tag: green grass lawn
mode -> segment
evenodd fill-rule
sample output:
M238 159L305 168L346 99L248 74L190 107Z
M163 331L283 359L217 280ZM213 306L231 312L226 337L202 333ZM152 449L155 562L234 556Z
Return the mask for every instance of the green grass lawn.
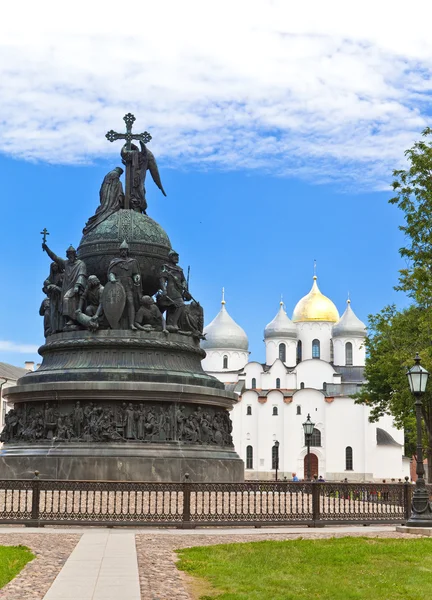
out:
M2 588L18 574L27 563L35 558L32 552L25 546L0 546L0 588Z
M199 579L192 587L196 592L196 598L226 600L359 600L429 600L432 596L432 539L401 539L355 538L347 537L338 539L269 541L190 548L177 550L179 557L178 568Z

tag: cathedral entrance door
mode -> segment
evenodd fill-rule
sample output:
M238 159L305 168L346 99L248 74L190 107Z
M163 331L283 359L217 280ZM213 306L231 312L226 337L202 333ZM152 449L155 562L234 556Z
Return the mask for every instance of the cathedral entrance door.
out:
M318 469L318 458L316 454L310 453L310 475L312 479L315 474L319 476ZM307 453L304 458L304 479L308 478L307 477L308 471L308 461L309 459Z

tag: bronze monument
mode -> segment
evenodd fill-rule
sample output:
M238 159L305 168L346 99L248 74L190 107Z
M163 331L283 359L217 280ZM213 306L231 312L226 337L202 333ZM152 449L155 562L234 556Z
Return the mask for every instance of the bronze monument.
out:
M78 249L68 246L65 259L58 256L48 247L44 228L42 247L52 261L42 289L44 294L40 309L44 324L45 343L39 350L43 360L39 369L19 379L16 386L7 389L7 399L15 405L7 415L1 438L4 444L0 452L0 476L6 478L28 478L37 469L44 478L67 479L182 481L187 471L192 481L239 481L243 479L243 464L233 449L229 411L237 399L223 384L203 371L201 361L205 354L199 345L203 335L203 309L189 291L189 286L166 232L146 214L145 176L148 169L157 187L165 195L155 158L145 145L152 139L148 133L132 134L135 116L126 114L126 133L107 132L108 141L124 140L121 157L125 170L125 189L120 179L124 170L117 166L105 176L99 193L99 206L84 228Z

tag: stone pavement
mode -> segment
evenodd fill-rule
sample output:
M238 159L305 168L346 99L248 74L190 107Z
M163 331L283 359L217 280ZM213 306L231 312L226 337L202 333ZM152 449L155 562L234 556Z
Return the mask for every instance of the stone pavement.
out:
M114 536L110 530L87 530L82 537L46 595L43 600L141 600L137 557L134 534L129 532L116 532Z
M0 591L0 598L7 600L151 600L188 600L192 598L187 579L176 567L177 556L174 549L202 545L256 541L267 539L286 540L302 538L319 539L334 537L355 536L407 538L409 534L397 532L394 525L374 525L369 527L359 526L334 526L322 528L295 527L232 528L203 528L184 530L151 527L137 528L59 527L32 528L0 526L0 544L13 545L21 543L33 549L37 558L30 562L17 577Z
M297 535L302 534L312 534L322 532L328 534L342 533L348 535L353 533L382 532L396 531L395 525L377 525L368 526L358 525L339 525L316 528L304 526L281 526L254 528L256 527L199 527L192 529L182 529L163 527L131 527L105 528L91 525L83 527L77 526L62 527L58 526L52 526L41 528L14 526L0 526L0 534L50 534L54 535L61 534L76 534L81 535L86 534L119 536L125 533L138 534L181 536L209 535L216 536L234 535L287 534Z

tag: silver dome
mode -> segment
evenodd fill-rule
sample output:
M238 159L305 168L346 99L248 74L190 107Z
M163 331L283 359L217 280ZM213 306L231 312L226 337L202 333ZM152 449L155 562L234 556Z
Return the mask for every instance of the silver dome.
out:
M350 300L348 300L346 309L339 321L332 327L332 337L365 337L367 333L365 324L357 317L352 309Z
M295 324L290 320L285 311L281 301L279 311L273 320L265 327L264 334L264 339L277 338L290 338L297 339L297 330Z
M248 338L245 332L232 318L228 313L225 307L225 302L222 300L222 307L220 311L210 324L204 328L204 333L206 337L201 343L201 347L206 350L209 349L232 349L244 351L248 352Z

